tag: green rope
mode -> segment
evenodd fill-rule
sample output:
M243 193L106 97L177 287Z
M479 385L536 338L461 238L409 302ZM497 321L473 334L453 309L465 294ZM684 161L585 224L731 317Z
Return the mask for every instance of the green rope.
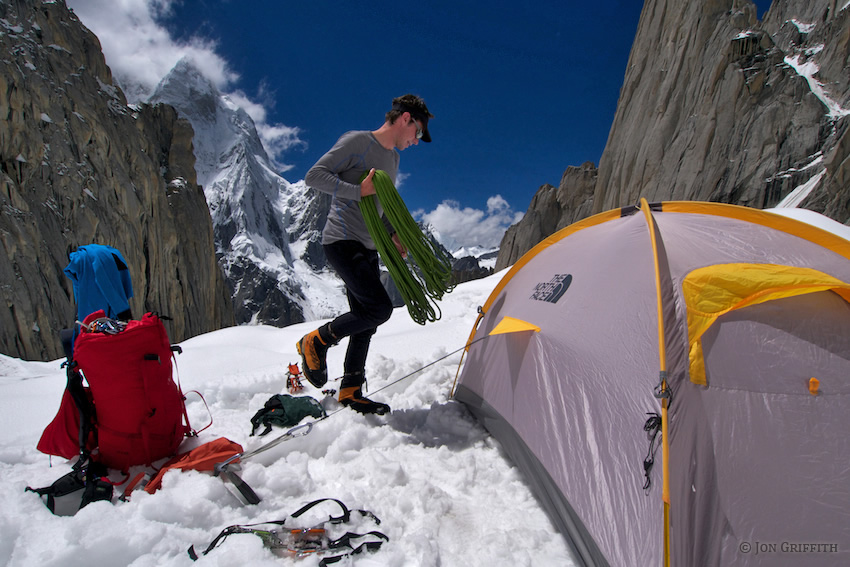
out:
M377 196L386 216L398 235L401 242L408 252L408 263L402 258L377 211L374 195L362 198L359 204L369 232L381 257L407 306L409 314L415 322L422 325L438 320L442 316L436 301L442 299L443 294L451 291L451 262L441 249L423 234L409 212L387 173L376 169L373 180ZM360 177L362 182L368 173ZM416 265L412 266L411 258Z

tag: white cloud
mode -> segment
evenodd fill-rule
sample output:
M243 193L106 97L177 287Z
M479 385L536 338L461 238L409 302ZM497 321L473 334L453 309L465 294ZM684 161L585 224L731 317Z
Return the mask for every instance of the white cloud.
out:
M257 131L276 170L281 173L287 171L294 166L278 162L277 157L289 150L298 147L306 147L306 142L300 139L301 128L292 127L281 124L267 124L268 107L273 106L273 99L264 104L252 100L244 92L236 90L228 95L232 103L242 108L254 121Z
M496 195L488 198L487 203L487 214L496 216L501 215L506 213L510 213L510 207L507 201L500 195Z
M217 52L217 43L212 39L194 36L186 40L176 41L159 22L169 17L171 8L178 0L66 0L68 4L82 21L99 39L108 64L130 103L144 101L151 95L162 78L184 57L191 59L196 66L223 93L227 93L233 102L242 107L254 121L262 141L271 159L276 162L281 154L294 147L306 145L299 137L300 129L279 124L267 124L268 108L273 105L273 99L265 91L264 85L260 85L259 92L265 103L254 101L239 90L228 92L239 76ZM291 167L279 163L275 163L282 171Z
M400 190L405 181L410 177L410 174L399 171L397 174L396 179L396 188Z
M280 156L288 150L295 147L306 147L306 142L300 139L299 135L301 131L299 127L291 127L279 124L274 125L270 125L262 123L256 123L258 133L271 159L275 162L277 172L286 172L295 166L287 164L280 163L276 156Z
M444 240L444 244L449 245L454 249L477 246L490 247L498 247L507 228L522 219L523 213L513 211L507 201L500 194L488 198L485 210L468 207L461 207L458 202L450 200L443 201L431 212L418 211L415 215L421 220L434 226Z
M183 42L173 40L166 29L156 21L169 16L172 1L167 0L67 0L68 4L83 23L98 37L108 64L132 103L148 98L159 82L182 57L189 57L218 88L223 90L238 77L215 51L216 43L206 38L195 37Z

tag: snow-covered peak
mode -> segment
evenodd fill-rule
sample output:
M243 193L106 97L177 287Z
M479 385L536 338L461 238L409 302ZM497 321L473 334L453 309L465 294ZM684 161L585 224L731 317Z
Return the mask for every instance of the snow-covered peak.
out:
M199 96L212 98L218 96L219 92L215 86L189 58L184 57L180 59L167 75L162 79L156 89L155 93L166 93L173 98L187 98L191 96Z
M497 254L498 254L499 247L493 248L494 247L472 246L468 246L466 247L460 247L452 252L452 256L457 259L465 257L471 256L477 259L488 258Z
M500 247L472 246L463 246L453 238L440 232L433 224L420 221L419 226L423 233L438 243L456 260L467 257L472 257L479 261L493 259L497 256Z
M335 281L322 282L324 258L317 254L320 223L324 221L315 204L318 195L301 182L291 184L277 173L266 152L252 118L235 100L219 90L190 59L183 58L163 79L148 102L169 104L191 123L194 131L193 142L198 183L202 185L212 217L218 257L234 295L238 323L249 321L280 324L326 316L342 307L344 296L335 288L333 295L342 299L328 299L324 290L337 286Z
M191 122L195 133L194 144L198 182L207 189L213 184L227 164L222 162L222 156L247 155L255 156L259 162L271 169L270 163L253 121L245 111L220 92L190 59L183 57L161 81L150 99L151 103L163 102L175 107L181 115ZM207 193L208 201L215 196Z

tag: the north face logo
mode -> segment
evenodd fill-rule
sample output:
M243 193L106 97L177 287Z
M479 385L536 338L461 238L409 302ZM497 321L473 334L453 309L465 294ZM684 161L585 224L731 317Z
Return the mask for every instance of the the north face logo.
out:
M556 274L549 282L537 284L534 289L534 293L531 295L530 299L549 302L555 304L562 297L571 284L572 278L572 274Z

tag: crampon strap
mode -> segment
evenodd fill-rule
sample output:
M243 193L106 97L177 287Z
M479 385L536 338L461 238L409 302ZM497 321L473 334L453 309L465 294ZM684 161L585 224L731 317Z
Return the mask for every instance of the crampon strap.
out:
M291 515L291 518L297 518L318 504L328 501L336 502L342 510L341 516L330 516L328 520L310 528L290 528L285 525L286 520L271 521L245 525L234 525L223 529L200 555L207 555L230 535L240 533L253 533L263 540L264 545L277 555L301 556L314 553L329 553L344 549L349 551L321 559L319 567L325 567L341 560L346 556L358 554L364 551L374 552L378 550L384 542L390 539L384 534L377 531L371 531L365 534L359 534L348 532L336 539L330 539L324 527L325 524L338 524L347 523L350 519L351 512L341 501L331 498L325 498L310 502ZM356 510L360 515L372 519L378 526L381 522L373 513L365 510ZM187 551L192 560L199 559L193 545ZM275 529L260 529L255 526L279 526ZM358 545L359 539L364 541Z

